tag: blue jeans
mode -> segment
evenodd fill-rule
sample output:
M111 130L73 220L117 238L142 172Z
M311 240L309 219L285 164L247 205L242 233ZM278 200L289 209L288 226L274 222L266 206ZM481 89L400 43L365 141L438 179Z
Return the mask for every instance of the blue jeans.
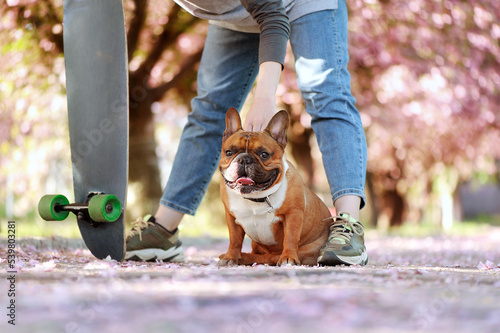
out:
M366 172L366 141L359 113L355 106L355 100L351 94L350 75L347 69L348 58L347 45L347 9L344 1L339 1L339 9L313 13L302 17L291 23L290 41L295 58L299 86L306 103L306 110L312 117L312 127L317 137L331 191L333 201L344 195L355 195L361 197L361 209L365 203L364 187ZM244 33L210 25L198 75L198 95L191 102L192 109L182 135L171 173L160 203L177 211L193 215L198 207L219 162L226 111L230 106L240 110L258 74L258 56L259 34Z

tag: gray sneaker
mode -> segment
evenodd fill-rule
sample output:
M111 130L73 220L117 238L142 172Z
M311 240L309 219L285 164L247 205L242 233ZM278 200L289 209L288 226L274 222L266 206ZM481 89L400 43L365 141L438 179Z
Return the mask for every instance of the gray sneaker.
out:
M368 257L366 252L366 248L364 244L364 229L361 223L348 215L350 214L342 213L338 216L332 217L332 221L330 227L330 233L327 242L320 251L318 259L318 263L321 265L333 266L338 265L365 265L368 261Z
M155 221L154 216L148 215L143 218L138 218L133 224L132 230L128 232L126 239L126 251L125 260L148 261L160 260L172 262L180 262L184 261L183 251L179 239L179 232L177 228L173 233L169 231Z

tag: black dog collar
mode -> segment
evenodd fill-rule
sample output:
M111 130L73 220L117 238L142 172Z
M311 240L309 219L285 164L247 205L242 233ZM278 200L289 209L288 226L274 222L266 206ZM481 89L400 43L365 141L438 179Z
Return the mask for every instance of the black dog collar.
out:
M269 207L268 208L268 212L271 213L275 210L274 209L270 201L269 196L265 196L267 197L259 198L251 198L243 197L244 199L249 200L255 202L261 203L266 202Z

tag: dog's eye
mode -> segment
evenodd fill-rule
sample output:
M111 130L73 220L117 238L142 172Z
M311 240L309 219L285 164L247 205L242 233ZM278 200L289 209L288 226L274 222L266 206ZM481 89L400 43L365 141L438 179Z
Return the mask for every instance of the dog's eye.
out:
M226 156L228 157L232 156L233 152L231 150L227 150L225 153Z
M269 158L270 154L269 156L269 153L265 152L261 152L260 155L259 155L261 159L265 159Z

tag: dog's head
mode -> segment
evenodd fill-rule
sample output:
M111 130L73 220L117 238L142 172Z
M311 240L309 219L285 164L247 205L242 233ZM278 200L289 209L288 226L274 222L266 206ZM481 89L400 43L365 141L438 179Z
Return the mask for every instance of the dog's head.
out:
M274 115L263 132L249 132L242 129L241 119L238 113L233 107L226 112L226 128L223 137L221 156L219 167L227 187L242 195L262 192L281 182L284 176L285 170L284 151L287 141L287 131L289 124L289 117L287 112L283 110Z

